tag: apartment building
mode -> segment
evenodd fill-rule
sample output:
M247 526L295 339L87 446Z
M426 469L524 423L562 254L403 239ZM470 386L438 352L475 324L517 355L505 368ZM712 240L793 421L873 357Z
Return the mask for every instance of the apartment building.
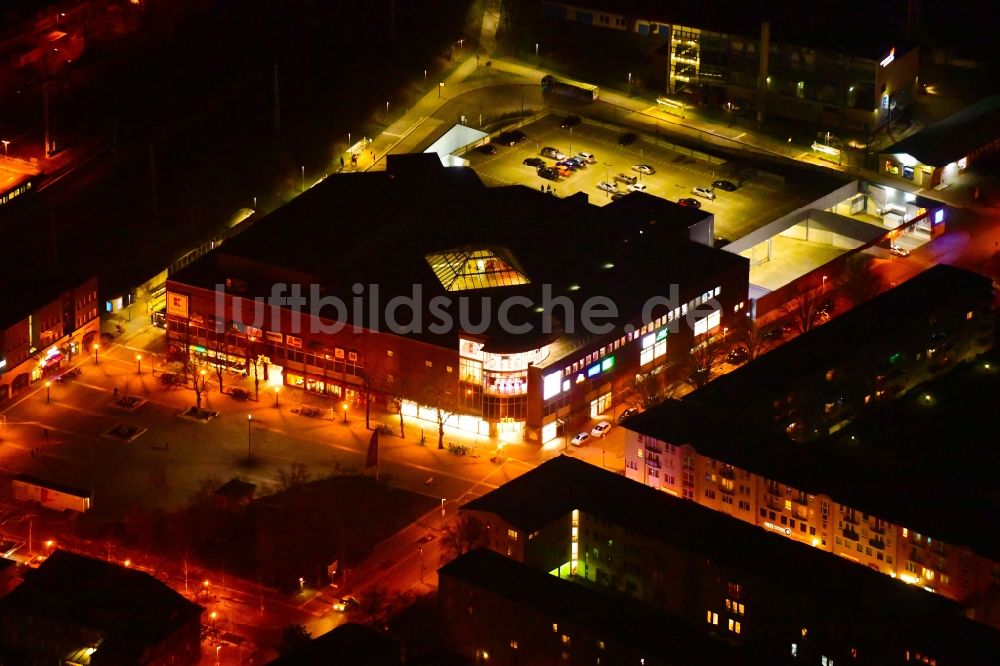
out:
M776 662L887 664L924 663L986 664L1000 636L997 631L963 617L961 605L816 549L806 548L702 506L647 487L567 456L559 456L461 508L462 513L479 519L486 527L489 549L535 569L605 595L610 605L623 595L681 622L697 624L706 635L717 637ZM549 611L555 624L573 617L567 611ZM446 566L442 576L442 590L447 600L448 594ZM476 603L458 603L454 607L476 609ZM478 584L498 595L497 585Z

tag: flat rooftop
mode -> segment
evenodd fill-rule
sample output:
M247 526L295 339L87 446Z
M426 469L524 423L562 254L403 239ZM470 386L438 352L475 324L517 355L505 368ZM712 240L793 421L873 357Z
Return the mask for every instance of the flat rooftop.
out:
M789 540L690 501L684 500L563 454L465 505L462 510L492 512L527 533L544 527L576 510L624 529L713 562L750 580L758 581L804 600L812 599L835 616L862 617L871 627L890 620L893 626L907 627L927 642L926 649L939 645L954 649L956 643L966 642L971 658L1000 650L1000 633L962 617L956 603L833 555ZM997 646L984 651L983 646Z
M881 151L886 154L908 154L918 160L921 164L942 167L957 161L1000 139L1000 95L991 95L953 115L929 126Z
M693 212L675 204L645 195L631 195L626 205L601 208L589 205L584 194L561 199L521 186L486 188L471 168L442 167L436 155L390 155L387 171L332 176L171 278L172 282L213 290L229 278L239 282L243 297L268 296L274 282L318 283L322 293L351 305L360 284L367 295L376 284L382 305L395 296L412 297L417 284L422 298L424 328L410 335L451 349L457 345L457 326L441 333L429 330L425 323L436 320L426 308L433 297L449 297L455 307L459 296L470 297L470 321L508 296L528 297L533 305L561 295L571 300L576 316L588 298L604 295L617 306L617 315L606 319L617 327L637 318L648 297L667 294L668 285L679 284L682 296L727 272L748 273L749 260L687 240ZM482 264L503 271L507 285L455 291L445 288L480 250L489 251ZM496 351L531 348L552 341L540 332L540 317L527 307L519 309L534 327L524 334L501 334L496 325L487 331L487 346ZM349 323L379 328L368 316L358 323L348 311ZM568 321L558 321L551 328L569 332Z

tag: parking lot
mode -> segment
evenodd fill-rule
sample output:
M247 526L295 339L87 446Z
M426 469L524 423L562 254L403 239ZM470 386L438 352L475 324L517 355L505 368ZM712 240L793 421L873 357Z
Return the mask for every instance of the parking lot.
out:
M674 201L683 198L697 198L704 209L714 214L716 234L730 240L734 240L816 198L777 178L752 177L733 192L715 190L715 201L696 197L691 192L694 187L710 187L714 179L736 180L732 167L720 159L717 164L697 159L668 147L665 140L650 140L641 137L625 147L618 142L625 129L617 129L586 119L570 129L560 128L560 122L565 116L553 114L520 129L528 138L514 147L497 145L497 154L487 155L473 151L464 156L487 185L524 185L535 188L551 185L555 194L561 197L584 191L592 203L601 206L611 201L611 194L597 189L600 182L613 180L618 172L638 177L650 194ZM594 154L597 162L556 181L549 181L537 175L536 169L521 162L528 157L538 157L545 146L557 148L568 156L584 151ZM642 163L654 166L656 173L648 176L632 171L631 166ZM627 185L619 182L618 190L625 193ZM549 166L556 160L543 158Z

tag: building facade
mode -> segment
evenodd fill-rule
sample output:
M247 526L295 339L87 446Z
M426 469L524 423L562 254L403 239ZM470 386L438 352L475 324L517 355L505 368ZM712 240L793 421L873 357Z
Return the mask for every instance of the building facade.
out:
M3 305L7 315L6 322L0 331L0 400L7 399L34 383L56 375L76 355L88 352L94 343L99 344L99 326L97 280L95 276L76 286L58 292L55 298L26 312L16 302Z

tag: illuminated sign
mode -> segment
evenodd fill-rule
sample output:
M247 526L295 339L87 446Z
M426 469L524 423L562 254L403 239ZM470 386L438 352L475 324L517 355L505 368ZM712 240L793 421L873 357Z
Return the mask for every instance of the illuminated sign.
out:
M884 68L894 61L895 57L895 48L893 47L890 51L888 55L880 62L880 66Z
M4 369L6 367L7 363L6 359L0 359L0 370Z
M593 377L597 375L601 372L601 367L599 363L594 365L587 369L586 373L588 378Z
M188 296L176 293L168 292L166 301L166 311L168 315L173 315L187 319L189 313L188 306L189 301Z
M561 372L555 372L548 375L543 378L543 400L546 400L556 395L560 392L561 380Z
M935 210L933 222L936 225L944 222L944 209Z
M776 525L770 522L765 521L763 524L765 528L772 530L785 535L786 536L791 536L791 529L787 527Z
M610 370L614 366L615 360L615 356L609 356L602 361L601 366L601 370L602 372Z

